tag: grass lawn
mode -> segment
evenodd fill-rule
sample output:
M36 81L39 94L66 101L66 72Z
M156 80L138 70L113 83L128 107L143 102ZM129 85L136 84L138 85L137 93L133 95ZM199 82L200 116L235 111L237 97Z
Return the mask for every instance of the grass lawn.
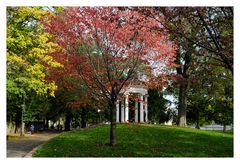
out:
M37 150L34 156L37 157L233 157L233 134L213 131L203 131L195 129L183 128L167 126L153 125L119 124L117 127L117 146L113 147L109 147L107 143L109 143L109 137L110 125L102 125L96 128L93 128L80 131L65 132L54 138Z

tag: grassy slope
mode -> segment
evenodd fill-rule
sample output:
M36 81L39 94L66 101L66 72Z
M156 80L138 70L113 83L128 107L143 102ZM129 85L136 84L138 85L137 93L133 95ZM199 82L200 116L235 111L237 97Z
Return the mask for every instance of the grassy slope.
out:
M104 125L100 127L92 129L87 129L83 131L79 131L63 133L46 144L36 152L35 156L40 157L163 157L161 156L168 157L233 157L233 134L218 132L202 131L194 129L164 126L154 125L117 125L117 147L110 147L105 143L109 142L109 125Z

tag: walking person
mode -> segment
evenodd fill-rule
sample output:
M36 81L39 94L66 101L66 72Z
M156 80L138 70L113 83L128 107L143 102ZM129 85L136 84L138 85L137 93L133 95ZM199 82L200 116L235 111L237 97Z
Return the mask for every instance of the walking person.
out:
M31 136L34 132L34 126L35 125L31 124L30 128Z

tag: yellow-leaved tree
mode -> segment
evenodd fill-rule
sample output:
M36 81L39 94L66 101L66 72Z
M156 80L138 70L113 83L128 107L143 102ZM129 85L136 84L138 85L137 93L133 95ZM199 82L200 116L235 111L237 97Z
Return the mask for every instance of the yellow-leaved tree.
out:
M21 120L22 124L21 129L21 135L25 134L24 133L24 123L23 119L24 113L27 108L26 106L31 103L30 97L33 97L33 95L42 96L54 96L54 92L57 90L57 86L54 81L49 81L45 79L48 73L48 69L51 68L51 69L61 67L61 64L55 61L49 54L57 49L57 45L50 41L51 35L45 32L41 23L41 20L46 18L48 15L53 14L50 10L44 7L7 7L7 98L8 116L15 115L17 109L19 114L20 109L21 111Z

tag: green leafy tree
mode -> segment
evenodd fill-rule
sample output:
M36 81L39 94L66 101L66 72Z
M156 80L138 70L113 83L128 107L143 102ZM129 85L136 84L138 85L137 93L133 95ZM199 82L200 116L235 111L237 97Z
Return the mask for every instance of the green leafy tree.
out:
M178 122L179 126L187 126L187 121L186 112L188 100L188 89L192 86L190 86L195 77L196 70L201 66L207 66L210 70L201 70L203 74L211 76L212 69L218 68L220 69L225 68L227 71L223 70L229 74L228 71L233 75L233 7L166 7L164 8L154 8L147 10L139 9L140 12L143 13L149 17L157 19L160 16L164 15L165 18L163 22L159 22L163 26L158 30L167 30L171 35L172 39L178 45L179 49L176 62L179 66L176 70L179 77L180 77L177 83L179 87L178 91L176 91L179 102L178 103ZM202 78L200 75L197 79ZM198 76L201 73L197 73ZM230 81L224 81L227 83ZM207 81L211 83L208 79ZM211 68L208 66L211 65Z
M232 123L233 121L232 115L233 111L233 82L232 77L230 71L224 68L218 67L214 67L211 65L207 65L201 62L198 67L194 70L193 77L195 81L190 87L188 93L188 99L189 99L188 103L187 114L188 118L191 123L195 123L197 129L202 124L208 124L213 121L216 123L228 125Z
M215 101L214 116L214 120L215 122L224 126L223 131L226 131L226 125L234 124L233 123L233 105L232 100L224 98L220 99L218 99Z
M212 117L211 113L213 113L209 109L211 102L212 98L208 96L210 95L203 94L203 92L199 91L201 92L190 93L189 96L188 100L187 109L188 124L195 124L195 128L200 129L200 125L201 126L205 124L210 124L212 121Z
M152 122L164 123L164 122L169 121L170 117L170 110L169 112L168 107L169 103L168 100L164 99L162 91L159 91L159 89L149 89L148 92L149 96L148 100L149 112L149 120Z

